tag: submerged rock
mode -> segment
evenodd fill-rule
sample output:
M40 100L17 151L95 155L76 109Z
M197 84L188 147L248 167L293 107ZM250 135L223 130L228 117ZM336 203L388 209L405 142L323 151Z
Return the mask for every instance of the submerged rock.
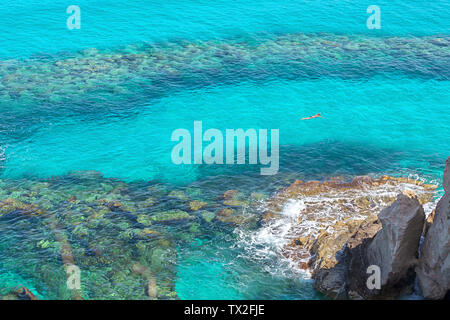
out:
M143 224L144 226L148 226L152 224L152 219L150 215L145 214L141 214L137 216L137 222Z
M228 217L229 217L235 214L235 210L230 208L224 208L217 213L218 219L222 219Z
M180 190L172 190L168 195L169 197L184 201L185 201L189 200L189 196L184 192Z
M241 210L236 210L232 208L224 208L217 213L216 218L218 220L224 223L231 223L237 225L243 225L251 222L255 220L255 216L251 214L247 214Z
M223 201L223 204L227 206L234 207L242 207L249 204L248 203L248 202L241 200L237 200L233 199L235 200L227 200Z
M140 204L140 207L145 208L151 207L155 205L157 201L155 198L151 197L148 198Z
M216 215L215 213L210 211L205 210L201 212L201 215L204 220L209 223L211 223L215 217Z
M228 190L224 192L224 193L221 197L221 199L226 200L231 200L235 198L239 193L239 191L237 190L231 189L233 190Z
M105 204L111 211L115 211L120 210L123 206L123 204L119 201L110 201Z
M434 215L433 220L426 233L420 252L419 264L416 270L419 287L424 297L428 299L443 299L450 289L450 243L449 239L450 225L450 156L446 162L446 168L444 172L443 186L445 193L438 203Z
M105 178L98 174L83 174L78 175L74 174L52 178L50 182L29 179L0 181L0 217L7 215L11 217L10 229L22 236L17 239L11 237L12 245L5 249L5 254L18 257L26 254L28 258L17 264L14 260L7 266L35 280L37 290L45 290L46 298L55 299L143 299L147 297L162 299L177 299L174 285L176 254L172 241L184 241L183 236L191 231L192 237L201 232L199 223L186 223L196 218L181 210L167 210L167 208L177 207L184 208L186 203L180 203L176 198L167 199L167 193L159 184L148 187L146 183L126 183L115 179ZM65 284L68 279L68 271L71 266L77 266L81 272L81 289L68 289ZM130 271L130 266L134 261L138 261L152 272L154 277L143 276ZM41 261L43 253L46 258L37 268L32 267L33 261ZM10 294L4 297L18 299L17 295ZM169 226L164 224L172 221L181 222ZM198 221L202 212L198 212Z
M153 300L158 298L157 297L157 289L156 280L154 276L150 270L148 268L137 262L132 264L131 269L132 272L142 276L143 278L147 280L147 287L146 292L149 298Z
M189 202L189 206L192 211L196 211L201 209L205 207L207 204L207 203L202 201L196 200Z
M151 221L156 222L164 222L178 220L191 219L195 218L186 212L181 210L175 209L172 210L169 210L156 213L155 215L151 216Z
M265 199L266 197L267 196L261 193L253 192L250 194L250 198L255 201L259 201Z
M0 216L17 210L23 214L25 215L29 215L33 216L40 215L44 213L44 211L39 208L36 204L27 204L20 201L16 199L10 198L0 202Z
M151 228L145 228L139 231L141 232L138 233L138 237L143 238L155 237L159 237L162 236L162 233L158 231L150 229Z

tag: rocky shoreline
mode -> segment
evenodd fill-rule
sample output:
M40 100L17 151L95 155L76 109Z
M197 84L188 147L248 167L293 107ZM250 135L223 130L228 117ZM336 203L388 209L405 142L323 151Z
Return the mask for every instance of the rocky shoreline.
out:
M0 288L0 296L4 299L39 299L37 292L46 292L45 298L56 299L178 299L175 284L178 247L200 237L227 233L231 235L236 227L246 233L273 225L275 229L282 227L286 241L280 253L283 257L295 262L297 268L310 271L316 289L331 299L362 299L397 298L412 291L416 279L423 296L430 299L443 299L449 290L448 227L450 192L450 157L444 175L444 194L434 211L437 185L425 184L418 180L385 176L373 178L367 176L355 177L350 183L344 178L334 178L327 181L296 181L269 198L262 194L231 189L219 194L198 187L172 188L154 182L129 184L113 179L104 178L98 172L79 172L45 181L23 180L0 180L0 227L5 235L0 244L3 249L2 265L36 281L36 288ZM64 286L67 280L66 267L74 264L84 272L81 290L70 290ZM367 288L368 268L374 265L380 267L380 289L372 290ZM418 257L421 238L423 243Z
M423 205L432 204L433 192L437 186L423 184L419 181L385 176L374 180L369 177L357 177L350 183L333 180L323 182L313 181L306 182L298 181L271 199L265 217L270 220L279 218L280 212L285 209L289 201L310 196L310 200L298 218L299 224L293 228L302 229L302 219L310 223L312 219L317 221L320 229L305 236L304 231L285 248L285 255L298 262L299 267L310 271L316 289L330 299L392 299L413 293L416 278L421 293L425 299L442 299L447 296L450 289L450 261L449 257L450 245L448 238L450 210L450 157L446 163L443 183L445 194L439 201L435 210L426 218ZM318 205L323 205L324 200L315 204L311 199L311 194L320 197L325 194L335 194L331 206L335 213L330 215L323 221L314 217ZM380 196L379 192L390 185L399 187L402 192L394 196ZM374 267L379 269L378 285L372 287L369 283ZM370 207L373 202L385 203L386 207L378 212ZM373 191L371 196L358 197L354 195L358 190ZM423 242L419 252L421 237Z

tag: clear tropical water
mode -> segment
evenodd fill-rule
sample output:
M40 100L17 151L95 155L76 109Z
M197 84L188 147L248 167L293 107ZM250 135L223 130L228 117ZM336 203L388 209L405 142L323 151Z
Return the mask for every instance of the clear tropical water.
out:
M361 174L415 176L429 182L440 183L444 162L450 151L450 90L449 1L380 1L382 30L368 30L366 25L368 1L235 1L133 1L114 3L106 1L81 1L81 30L67 30L66 1L8 1L0 6L0 201L11 199L38 206L46 214L26 217L17 210L0 215L0 288L23 284L44 298L67 298L66 281L60 256L61 234L72 247L75 263L81 267L84 298L144 298L145 279L127 269L137 261L155 274L159 298L246 299L320 299L309 279L291 268L267 243L246 243L239 234L257 232L262 227L256 222L237 226L206 218L224 208L218 199L225 190L239 189L241 201L251 199L251 192L268 196L296 179L324 179L335 176L352 176ZM173 165L170 156L174 143L169 140L174 129L185 128L192 132L194 120L201 120L205 129L280 129L280 170L276 176L260 176L258 165ZM190 218L168 223L159 220L147 224L145 218L176 209L189 213L188 203L194 199L209 203L204 210L190 212ZM120 209L105 211L102 199L122 202ZM327 119L302 122L299 118L321 112ZM247 210L257 217L263 213L251 202ZM268 254L251 256L244 248Z

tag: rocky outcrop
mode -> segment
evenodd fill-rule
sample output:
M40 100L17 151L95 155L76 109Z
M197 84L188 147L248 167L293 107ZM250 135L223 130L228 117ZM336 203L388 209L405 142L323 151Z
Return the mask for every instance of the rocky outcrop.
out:
M425 219L424 211L415 195L409 193L399 195L396 201L389 207L382 210L378 217L382 228L371 238L372 232L367 232L367 238L361 237L361 241L349 241L346 252L350 261L348 270L347 283L348 296L355 299L360 298L396 297L409 287L411 290L414 279L414 268L417 264L417 256L420 239ZM369 266L379 267L380 273L380 288L370 288L367 284ZM365 233L365 230L361 230L357 234Z
M348 298L347 289L347 278L349 262L349 256L345 246L353 238L355 243L360 243L362 231L369 232L372 230L369 237L373 237L381 227L376 215L372 215L363 221L352 220L345 222L338 222L332 233L322 233L315 242L310 251L313 256L310 262L310 266L313 271L314 286L319 291L323 293L328 297L334 299L344 299ZM366 234L363 239L368 237Z
M409 189L414 191L422 205L433 200L434 190L437 186L424 184L417 180L385 176L375 179L365 176L359 176L350 181L339 178L333 178L327 181L297 181L265 202L265 212L261 219L263 224L270 225L276 225L278 220L285 220L282 236L291 239L283 249L282 254L289 259L295 261L300 268L324 271L337 263L336 256L330 253L339 251L356 231L362 221L377 213L394 202L400 191Z
M319 236L311 251L314 255L311 265L316 288L330 298L347 299L364 299L394 297L414 282L414 268L417 263L417 250L425 219L424 211L415 195L410 194L399 194L396 201L390 206L381 211L378 217L373 214L358 224L345 224L342 228L334 229L338 232L323 239ZM371 288L367 286L368 272L370 266L374 266L380 269L380 287Z
M261 219L261 223L277 226L276 220L283 219L289 228L283 235L291 240L283 249L282 255L296 262L301 269L310 269L316 289L333 299L379 299L394 298L413 292L416 275L415 268L423 273L419 283L425 296L431 298L441 298L447 294L450 272L448 233L448 222L450 203L450 157L444 177L444 187L447 193L441 200L437 208L426 218L422 205L434 200L436 186L405 178L397 178L386 176L376 179L368 177L356 177L349 183L337 178L322 182L316 181L297 181L267 201L264 214ZM418 253L421 236L426 234L419 265Z
M348 286L347 284L348 272L352 254L362 254L361 244L368 239L372 239L375 234L381 229L381 225L376 215L371 215L363 221L359 221L351 220L347 222L336 223L340 225L331 234L323 233L318 237L311 249L313 256L310 262L315 288L330 298L335 299L348 299Z
M416 270L419 287L424 297L428 299L443 299L450 289L450 259L449 255L450 249L449 235L450 227L449 221L450 217L450 156L446 162L446 168L444 172L443 186L445 193L438 203L434 215L433 222L429 227L423 242L420 253L419 265Z

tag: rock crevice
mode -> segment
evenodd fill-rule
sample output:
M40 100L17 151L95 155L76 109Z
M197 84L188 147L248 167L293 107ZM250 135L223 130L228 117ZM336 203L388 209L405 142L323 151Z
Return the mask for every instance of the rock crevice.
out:
M416 270L419 287L424 297L428 299L443 299L447 294L450 289L450 259L449 255L450 249L449 235L450 227L449 221L450 217L450 156L446 162L446 168L444 172L443 185L445 193L438 203L434 215L433 222L429 227L424 239L420 252L419 264Z

